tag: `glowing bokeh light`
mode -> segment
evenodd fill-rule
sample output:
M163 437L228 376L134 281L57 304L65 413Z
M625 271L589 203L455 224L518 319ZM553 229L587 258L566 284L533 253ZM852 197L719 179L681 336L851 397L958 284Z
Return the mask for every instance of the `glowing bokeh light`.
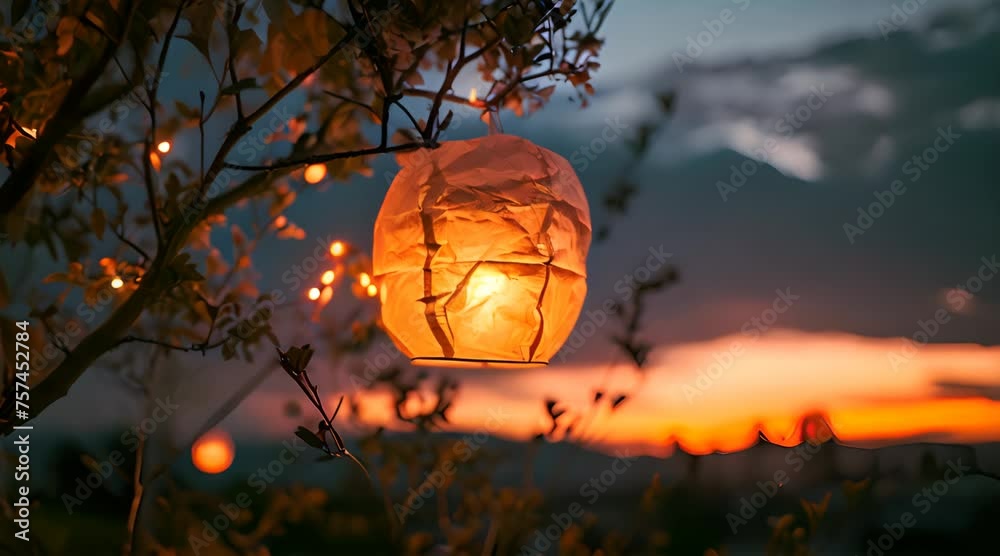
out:
M333 270L328 270L323 273L321 280L322 285L329 285L333 282L335 278L335 274Z
M199 438L192 447L191 453L192 461L196 468L205 474L218 474L227 470L231 465L235 456L234 444L230 436L222 430L213 430Z
M316 300L320 298L321 293L319 289L320 288L312 287L308 292L308 298L311 300Z
M344 254L346 250L345 244L341 241L336 241L331 244L330 248L330 252L332 256L338 257Z
M122 279L121 278L116 276L111 281L111 287L115 289L119 289L123 287L124 283Z
M157 150L161 153L166 154L171 150L171 143L168 141L161 141L157 146Z
M304 176L307 183L314 184L319 182L326 176L327 170L325 165L321 164L312 164L306 167Z
M376 296L378 292L377 287L373 284L369 284L367 287L367 293L369 297L374 297Z
M361 273L359 276L359 283L362 287L367 288L371 283L371 277L366 273Z

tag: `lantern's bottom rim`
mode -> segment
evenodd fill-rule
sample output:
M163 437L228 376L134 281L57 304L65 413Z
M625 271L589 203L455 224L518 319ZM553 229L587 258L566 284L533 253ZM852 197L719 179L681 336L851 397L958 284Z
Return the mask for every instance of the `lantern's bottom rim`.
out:
M429 366L463 368L534 368L547 366L549 361L528 361L461 358L435 357L415 357L410 359L411 364L418 366Z

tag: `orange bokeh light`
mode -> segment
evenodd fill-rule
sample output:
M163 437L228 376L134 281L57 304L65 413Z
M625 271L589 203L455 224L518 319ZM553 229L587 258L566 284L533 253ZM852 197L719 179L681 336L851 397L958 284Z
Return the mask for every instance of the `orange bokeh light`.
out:
M320 298L321 292L319 288L313 287L308 292L308 298L311 300L316 300Z
M321 280L322 285L329 285L333 282L335 278L335 274L333 270L328 270L323 273Z
M371 277L366 273L361 273L359 276L359 283L362 287L367 288L371 283Z
M171 149L171 143L168 141L162 141L157 145L157 149L160 153L164 153L164 154L168 153Z
M374 297L376 296L378 292L377 287L373 284L369 284L367 288L367 293L369 297Z
M321 164L310 164L305 170L304 176L307 183L314 184L319 182L326 176L327 170L325 165Z
M218 474L227 470L231 465L235 456L234 444L230 436L222 430L213 430L199 438L192 447L192 461L196 468L205 474Z
M341 241L336 241L331 244L330 248L330 252L332 256L338 257L344 254L346 250L345 244Z
M119 277L115 276L111 281L111 287L115 289L120 289L124 284L123 280Z

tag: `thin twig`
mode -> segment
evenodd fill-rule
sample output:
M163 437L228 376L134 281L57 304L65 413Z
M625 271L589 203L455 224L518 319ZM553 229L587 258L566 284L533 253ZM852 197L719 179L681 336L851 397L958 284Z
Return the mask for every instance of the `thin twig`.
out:
M138 435L138 448L136 455L135 467L133 477L133 497L127 523L127 528L126 541L123 547L122 556L131 556L135 543L135 537L136 525L143 497L144 489L142 481L143 462L145 447L145 435Z
M268 165L246 165L231 163L225 163L226 168L251 171L271 171L286 168L322 163L334 160L387 153L418 148L425 145L420 142L411 142L398 145L383 147L379 146L356 150L336 153L315 155L298 159L281 161Z

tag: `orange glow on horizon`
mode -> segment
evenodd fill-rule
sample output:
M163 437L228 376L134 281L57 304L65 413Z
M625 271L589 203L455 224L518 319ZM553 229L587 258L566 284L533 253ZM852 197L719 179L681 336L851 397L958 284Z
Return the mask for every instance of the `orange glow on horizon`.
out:
M633 367L623 363L608 371L608 365L575 360L522 372L493 372L488 380L461 381L461 395L448 414L451 431L478 430L491 419L491 411L507 418L495 434L525 442L549 425L541 400L551 396L573 416L589 414L595 387L606 391L605 401L618 393L629 393L629 400L613 411L603 402L586 428L586 444L611 453L623 447L663 458L679 447L690 453L737 452L758 443L758 429L773 443L783 446L799 445L803 429L811 426L802 419L810 414L823 414L837 438L845 445L876 446L925 441L967 444L1000 440L1000 402L989 398L988 388L999 383L994 372L1000 365L1000 347L971 344L931 344L920 346L912 357L895 369L888 356L908 345L904 338L872 338L849 334L775 330L755 340L736 334L707 341L676 344L652 351L640 380ZM364 392L359 397L360 416L364 424L398 429L391 392ZM734 341L743 341L743 349L711 381L708 371ZM945 382L972 385L964 390L942 390L937 384ZM253 412L264 416L275 409L259 407ZM685 385L699 393L685 395ZM974 385L987 387L980 394Z
M231 465L235 456L234 444L230 436L222 430L216 429L199 438L192 447L192 461L196 468L205 474L218 474L227 470Z

